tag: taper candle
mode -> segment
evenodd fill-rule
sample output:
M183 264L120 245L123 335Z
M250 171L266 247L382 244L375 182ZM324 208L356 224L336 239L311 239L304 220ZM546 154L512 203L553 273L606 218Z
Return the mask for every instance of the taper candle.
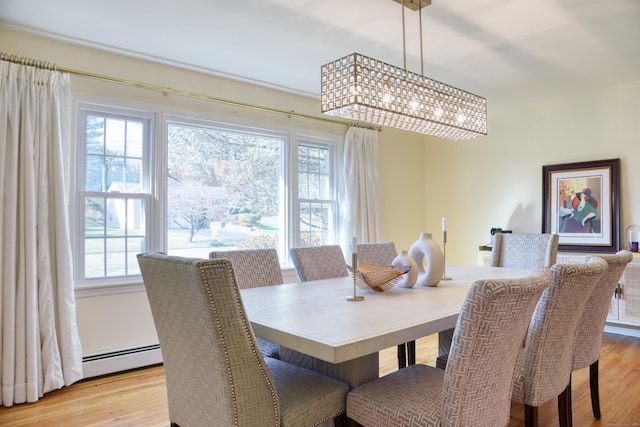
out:
M442 231L446 231L447 229L447 221L446 217L442 217Z
M358 237L354 236L352 238L352 247L351 249L352 253L356 253L357 251L357 238Z

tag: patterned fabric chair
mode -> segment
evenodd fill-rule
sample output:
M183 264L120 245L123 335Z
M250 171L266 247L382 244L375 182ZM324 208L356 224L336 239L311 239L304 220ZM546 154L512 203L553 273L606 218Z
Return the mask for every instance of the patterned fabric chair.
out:
M272 358L264 358L258 350L255 337L245 311L231 262L224 259L190 259L157 254L138 254L138 260L160 342L165 368L169 415L172 426L288 426L317 425L344 412L349 386L344 383Z
M389 241L390 242L361 243L357 244L357 248L358 262L362 262L385 265L391 265L392 261L398 254L394 242Z
M572 367L574 371L589 366L591 399L593 414L596 419L601 419L599 395L598 364L601 350L601 340L613 293L619 282L626 267L633 258L632 252L624 250L614 255L597 255L608 263L608 269L602 276L588 300L578 325L573 355L573 363ZM568 416L572 418L571 403L571 382L567 387L569 409ZM573 424L569 420L569 425Z
M340 246L336 245L327 245L323 246L290 248L290 255L300 281L308 281L344 277L349 275L343 252Z
M345 259L341 247L337 245L326 245L324 246L290 248L290 255L300 281L303 282L317 280L345 277L349 275ZM280 349L280 357L287 362L310 370L314 364L314 358L303 353L281 346Z
M490 265L497 267L520 268L532 269L541 266L550 267L556 263L559 236L556 234L523 234L499 233L494 236L495 240L491 253Z
M517 279L484 280L475 282L470 289L457 320L448 364L445 370L435 368L420 364L412 365L360 386L351 391L347 398L347 417L362 425L386 427L417 426L498 427L507 425L510 417L511 381L518 351L526 332L530 317L541 294L551 281L548 269L541 269L535 276Z
M607 269L607 263L600 258L594 257L584 263L568 264L557 264L551 267L552 281L539 300L530 322L526 340L519 352L513 379L513 401L525 405L525 426L537 426L537 412L540 405L557 397L560 426L567 426L569 421L567 412L568 406L566 388L570 381L573 357L575 335L587 301L598 282Z
M211 251L208 257L212 259L221 258L225 258L230 260L234 268L239 288L242 289L283 284L282 272L276 249L248 249L246 250L218 251ZM280 346L277 344L262 338L256 337L260 350L264 356L268 357L279 358Z
M394 259L398 254L394 242L387 242L363 243L357 244L358 262L363 262L384 265L390 265ZM409 365L415 364L415 340L405 344L401 344L397 346L398 368L401 369Z

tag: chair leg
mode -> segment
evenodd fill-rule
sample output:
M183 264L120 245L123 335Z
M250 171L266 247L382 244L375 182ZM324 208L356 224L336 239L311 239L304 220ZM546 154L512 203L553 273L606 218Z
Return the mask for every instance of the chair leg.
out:
M571 398L571 381L569 383L563 392L557 397L558 407L558 411L559 427L570 427L571 425L570 415L571 407L569 401Z
M570 381L568 386L567 389L567 426L569 427L573 427L572 416L572 387L571 378L570 376Z
M593 414L596 419L601 419L600 403L599 398L599 376L598 372L599 360L597 360L592 364L591 364L589 369L590 377L590 384L591 398Z
M405 344L401 344L397 346L398 350L397 352L398 362L398 369L401 369L406 367L406 348Z
M406 343L407 351L407 360L408 360L407 364L410 365L414 365L416 362L416 343L415 341L411 341Z
M528 405L525 404L525 427L537 427L538 425L538 407L535 407Z

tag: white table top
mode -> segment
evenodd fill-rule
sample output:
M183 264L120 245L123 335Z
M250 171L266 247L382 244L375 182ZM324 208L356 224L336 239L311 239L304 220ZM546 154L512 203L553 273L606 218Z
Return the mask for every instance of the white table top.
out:
M366 291L356 287L356 294L366 297L362 302L347 301L347 296L353 296L353 278L344 278L287 284L242 290L243 302L256 335L331 363L339 363L355 359L406 342L453 328L469 287L475 280L491 278L511 278L524 277L531 274L530 270L475 266L447 265L446 273L453 280L443 281L436 287L394 288L387 292Z

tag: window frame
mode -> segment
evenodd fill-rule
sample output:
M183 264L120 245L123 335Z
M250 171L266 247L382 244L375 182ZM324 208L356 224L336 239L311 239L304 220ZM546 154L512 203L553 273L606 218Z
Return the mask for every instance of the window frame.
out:
M76 108L77 129L76 136L75 211L75 247L74 266L75 288L80 291L98 288L119 287L140 284L142 280L140 274L90 278L85 277L85 200L89 197L103 197L107 199L137 199L142 201L144 208L144 216L145 220L144 233L145 248L153 248L152 221L153 204L151 176L151 171L153 162L151 146L155 137L155 130L156 114L148 111L88 102L78 102ZM86 161L87 157L86 144L87 131L86 127L87 117L92 114L120 120L139 121L143 123L142 160L142 180L140 193L110 193L106 191L86 191Z
M292 179L291 184L295 191L291 191L292 203L292 222L291 227L292 237L289 241L290 247L296 246L300 246L300 225L301 205L304 203L328 203L331 205L333 214L331 220L334 225L333 232L333 242L327 244L340 244L340 239L341 231L338 225L339 223L340 190L338 187L338 179L339 163L338 150L340 147L340 141L303 134L299 134L295 139L294 147L292 149L292 156L291 163L292 167L291 174L296 177ZM329 178L331 195L331 199L301 199L299 196L299 185L298 154L299 148L304 145L325 148L329 150Z
M250 120L235 116L181 109L169 109L165 106L154 104L143 104L120 99L81 97L76 99L76 122L75 175L73 187L75 210L73 232L75 286L77 296L90 296L144 291L141 275L120 276L109 278L84 278L85 261L84 244L84 198L97 193L85 191L86 179L86 117L92 112L116 118L139 120L148 120L143 146L143 160L145 193L117 193L118 195L144 198L146 243L145 250L149 252L167 251L167 196L168 136L167 127L169 122L180 124L220 128L224 131L234 131L285 138L281 159L281 188L284 210L281 214L281 241L278 246L284 276L289 277L288 270L293 268L289 255L289 248L299 245L300 202L298 196L298 149L300 144L329 149L333 215L331 219L336 225L332 231L335 244L341 244L340 214L340 201L343 196L344 189L338 186L341 174L341 152L345 137L340 133L282 125L264 118ZM97 192L98 196L109 193Z

